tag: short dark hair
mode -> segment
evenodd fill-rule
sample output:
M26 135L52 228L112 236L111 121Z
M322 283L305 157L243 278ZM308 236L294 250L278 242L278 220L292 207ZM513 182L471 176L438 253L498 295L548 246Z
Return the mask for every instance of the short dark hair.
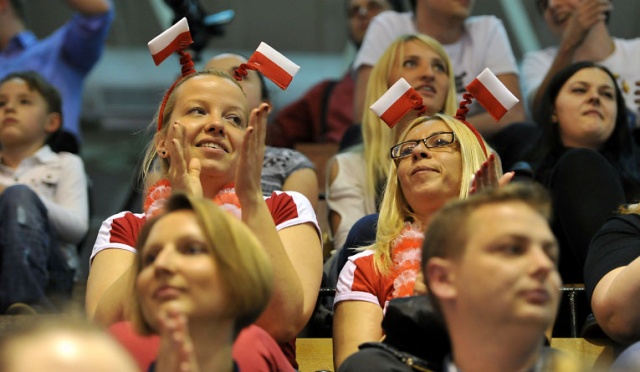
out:
M467 223L472 212L482 206L510 202L523 202L543 217L549 222L551 214L551 201L548 193L541 185L531 182L517 182L501 187L494 188L474 194L465 199L457 199L448 203L437 212L432 219L426 232L423 244L422 261L425 265L431 257L457 258L463 255L468 236Z
M0 80L0 85L1 85L10 80L15 79L20 79L26 83L30 90L35 90L41 95L47 104L48 113L58 113L62 117L62 100L60 94L56 88L47 81L38 73L34 71L22 71L18 72L10 73Z

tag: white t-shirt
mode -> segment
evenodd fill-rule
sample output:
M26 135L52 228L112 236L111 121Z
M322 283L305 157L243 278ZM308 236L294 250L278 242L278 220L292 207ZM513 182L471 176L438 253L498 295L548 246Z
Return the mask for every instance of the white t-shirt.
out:
M456 79L456 89L458 93L458 102L462 100L462 95L465 91L465 87L487 67L496 75L507 74L518 74L518 67L505 29L501 20L494 16L471 16L464 21L465 32L459 40L452 44L442 45L450 58ZM394 40L403 35L419 33L414 24L412 12L400 13L393 11L387 11L381 13L372 20L356 58L354 65L354 72L362 65L373 66L386 49ZM475 101L469 108L469 116L484 110Z
M635 102L635 82L640 80L640 70L637 63L640 62L640 38L631 39L627 40L614 38L615 48L614 53L604 60L597 62L608 68L618 79L618 83L623 92L627 108L635 114L636 118L636 123L639 122L638 117L638 106ZM542 50L529 52L524 55L522 66L522 86L525 97L530 108L532 107L534 96L552 64L558 49L557 47L549 47Z

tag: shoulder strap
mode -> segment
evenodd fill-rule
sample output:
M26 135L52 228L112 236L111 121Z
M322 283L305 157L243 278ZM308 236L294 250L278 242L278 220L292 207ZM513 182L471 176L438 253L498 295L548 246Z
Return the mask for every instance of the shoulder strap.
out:
M389 345L381 342L368 342L360 345L359 347L360 349L367 348L377 348L385 351L391 354L404 364L410 367L414 370L422 372L433 372L438 370L437 368L427 361L408 353L400 351Z

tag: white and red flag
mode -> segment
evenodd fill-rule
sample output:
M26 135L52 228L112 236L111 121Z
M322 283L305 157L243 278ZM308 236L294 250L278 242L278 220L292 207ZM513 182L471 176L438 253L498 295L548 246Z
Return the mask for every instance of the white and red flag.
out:
M169 56L173 53L187 48L193 41L189 29L187 19L183 17L181 20L148 42L148 47L152 55L155 64L158 65L164 61Z
M236 69L234 77L238 80L247 75L247 69L256 70L272 81L283 90L287 88L300 67L276 50L262 41L259 46L246 63L242 64Z
M425 108L423 104L422 96L413 88L409 84L404 78L400 78L397 82L392 85L375 103L369 107L379 117L392 129L402 117L408 112L413 109L421 110L418 115L424 112Z
M493 73L490 69L486 68L465 88L498 122L503 117L505 113L519 102L518 98L513 95L509 90Z

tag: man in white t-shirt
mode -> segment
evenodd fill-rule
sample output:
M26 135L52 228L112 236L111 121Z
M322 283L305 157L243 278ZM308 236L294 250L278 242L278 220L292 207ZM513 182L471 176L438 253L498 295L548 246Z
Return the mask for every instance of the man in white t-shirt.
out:
M431 36L440 42L450 56L456 78L456 87L460 101L466 85L487 67L520 99L520 92L517 64L503 24L499 19L493 16L470 16L474 0L414 0L413 12L402 13L391 11L384 12L374 18L368 29L353 68L356 78L356 86L354 98L354 110L355 118L362 117L367 81L373 65L394 39L405 34L421 33ZM496 124L495 120L478 105L474 102L466 119L472 124L486 137L490 137L511 123L523 121L525 117L522 103L518 104Z
M638 126L638 98L636 94L636 85L640 80L640 70L636 67L640 61L640 38L625 40L611 37L607 25L608 17L612 7L611 0L536 0L536 4L551 31L559 41L558 45L525 54L522 64L523 88L528 105L533 112L538 105L551 78L562 68L578 61L591 61L599 63L610 69L618 78L632 121Z

